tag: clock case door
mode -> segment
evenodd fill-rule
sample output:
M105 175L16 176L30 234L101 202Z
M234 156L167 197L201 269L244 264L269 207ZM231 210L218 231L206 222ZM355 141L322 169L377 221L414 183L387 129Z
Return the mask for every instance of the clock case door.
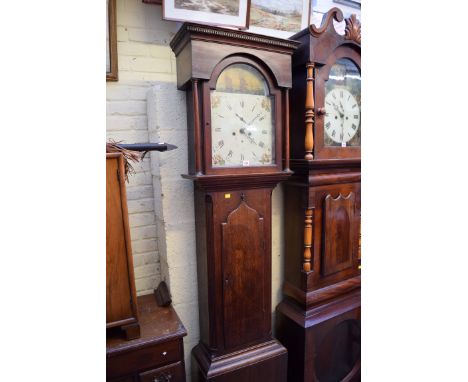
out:
M324 142L325 134L325 115L317 111L325 109L325 91L326 83L329 79L329 75L332 67L339 59L350 59L356 66L361 74L361 63L360 50L358 54L355 49L347 45L342 45L332 52L323 66L317 64L315 72L314 90L316 106L316 115L314 127L314 136L315 140L314 157L318 159L335 159L360 158L361 154L361 146L349 146L345 147L337 146L325 146Z
M203 140L205 143L204 152L205 174L210 175L260 173L269 173L282 171L282 140L281 131L283 131L283 120L281 96L281 91L277 86L274 76L262 65L250 58L245 56L230 56L219 63L214 70L210 80L204 83L202 87L203 107L203 117L202 124ZM216 84L219 77L223 71L233 64L244 64L249 65L257 70L263 77L268 84L270 96L273 96L274 124L274 145L271 149L275 151L275 164L264 166L258 166L219 168L212 167L212 145L211 122L211 91L216 89Z
M197 249L199 282L200 318L200 340L212 354L222 355L271 340L271 188L234 190L204 189L197 187L195 191L195 207L197 216L203 216L205 221L199 219L201 224L197 229Z

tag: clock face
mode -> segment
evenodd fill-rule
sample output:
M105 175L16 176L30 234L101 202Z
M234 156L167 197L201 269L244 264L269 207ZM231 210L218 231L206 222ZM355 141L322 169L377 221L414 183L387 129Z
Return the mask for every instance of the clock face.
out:
M324 120L324 140L325 146L338 146L342 147L351 146L360 146L361 142L361 79L359 71L356 65L350 59L340 59L331 67L329 78L325 87L325 108L326 112Z
M325 134L333 141L340 144L349 142L356 134L360 125L360 109L356 99L346 88L336 87L329 91L325 98L325 103L327 106L327 113L325 117Z
M244 64L236 64L230 66L222 72L217 82L216 89L211 92L211 129L212 151L212 167L237 167L266 166L275 164L274 149L274 104L273 97L269 95L268 86L261 73L251 66Z

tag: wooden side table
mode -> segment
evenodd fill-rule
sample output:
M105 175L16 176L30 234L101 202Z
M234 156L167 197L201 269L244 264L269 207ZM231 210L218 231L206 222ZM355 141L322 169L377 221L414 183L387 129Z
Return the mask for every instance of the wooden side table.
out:
M111 382L185 382L185 374L183 338L187 334L186 330L172 307L159 307L153 294L138 297L139 322L141 326L141 337L130 341L125 340L119 331L108 331L106 345L106 381Z

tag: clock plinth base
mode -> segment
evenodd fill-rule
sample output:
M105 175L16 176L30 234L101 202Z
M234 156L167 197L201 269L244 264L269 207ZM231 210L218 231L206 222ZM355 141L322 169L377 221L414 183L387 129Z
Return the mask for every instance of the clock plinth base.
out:
M360 289L325 302L318 306L305 310L292 299L285 299L277 306L277 320L278 338L288 351L288 382L308 382L327 381L356 382L360 381Z
M262 381L277 382L286 382L287 372L287 350L276 340L272 340L225 355L212 357L209 353L204 345L200 344L195 347L192 351L194 380L200 382L206 381L215 382L258 382Z

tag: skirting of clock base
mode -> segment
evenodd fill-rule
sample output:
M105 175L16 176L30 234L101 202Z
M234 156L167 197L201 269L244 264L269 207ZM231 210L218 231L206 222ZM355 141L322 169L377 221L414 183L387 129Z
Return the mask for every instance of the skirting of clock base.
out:
M267 342L218 357L211 358L204 345L200 344L193 348L192 352L194 381L227 382L260 382L264 381L275 382L286 382L287 374L287 351L277 340L272 340Z
M277 307L277 337L288 350L288 382L356 382L360 380L360 289L345 296L341 296L318 306L309 309L305 311L291 299L284 299Z

